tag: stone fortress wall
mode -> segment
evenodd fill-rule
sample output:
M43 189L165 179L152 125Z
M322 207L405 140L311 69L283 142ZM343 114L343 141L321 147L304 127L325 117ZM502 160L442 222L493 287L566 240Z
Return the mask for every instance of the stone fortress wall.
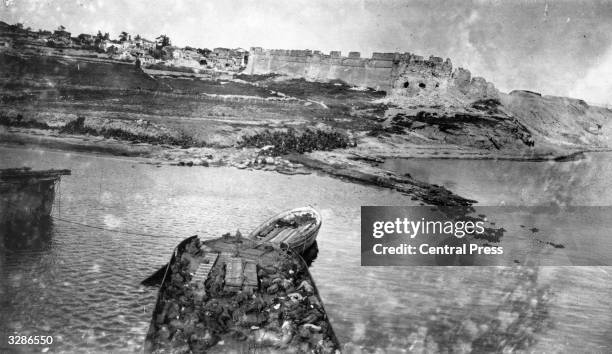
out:
M278 73L293 77L317 81L341 80L351 85L382 90L394 95L413 96L418 94L453 89L470 96L477 98L495 97L499 94L492 84L479 77L472 78L470 71L460 68L454 69L449 58L445 60L439 57L431 56L427 59L421 56L410 53L373 53L372 58L361 58L360 52L349 52L347 57L342 56L340 51L332 51L328 54L324 54L319 51L301 50L263 49L259 47L252 47L250 51L245 74L261 74Z

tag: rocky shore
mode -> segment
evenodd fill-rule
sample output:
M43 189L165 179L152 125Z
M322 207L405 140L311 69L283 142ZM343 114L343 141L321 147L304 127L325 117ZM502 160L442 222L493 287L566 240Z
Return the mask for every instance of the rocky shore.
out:
M75 129L46 129L38 124L21 124L10 127L0 125L0 144L33 148L41 147L48 149L110 155L131 158L147 164L160 165L164 164L197 168L227 166L248 170L261 170L289 175L319 173L353 182L395 190L425 204L438 205L457 205L468 206L477 202L457 195L443 187L426 183L415 179L408 175L400 175L379 167L387 158L410 157L455 159L459 158L480 159L510 159L535 161L556 160L569 160L581 157L582 151L563 150L563 154L555 154L550 151L542 154L526 155L507 153L494 153L481 150L449 145L426 146L420 145L397 146L380 144L374 138L366 137L361 138L360 145L327 151L321 150L298 153L287 150L282 154L275 153L275 146L269 145L258 148L251 147L217 146L182 147L177 145L163 144L153 138L142 142L103 136L91 135L96 130L89 129L86 134L74 134Z
M354 182L396 190L424 203L438 205L469 205L474 202L458 196L440 186L430 185L407 176L400 176L377 167L361 157L340 150L328 152L320 151L303 154L292 153L280 156L269 156L269 148L227 148L195 147L183 149L179 147L165 146L142 143L135 144L119 140L88 136L62 134L45 130L26 128L0 128L0 143L4 145L71 151L119 156L132 158L143 163L158 165L164 164L196 168L227 166L249 170L260 170L291 175L317 172Z

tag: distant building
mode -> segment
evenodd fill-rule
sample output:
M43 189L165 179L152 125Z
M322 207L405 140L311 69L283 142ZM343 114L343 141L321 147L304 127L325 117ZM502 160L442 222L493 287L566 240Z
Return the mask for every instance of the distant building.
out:
M156 44L154 41L151 41L144 38L140 38L133 41L134 45L138 48L147 49L151 49L155 48Z
M117 47L123 50L129 49L130 48L135 47L135 43L134 43L130 40L126 40L128 41L120 41L117 43L116 44Z
M219 69L227 70L228 69L236 69L245 65L248 59L249 52L242 48L228 49L230 48L214 48L212 52L207 56L210 60L210 65Z
M237 48L232 50L232 57L234 57L236 61L236 63L242 67L246 66L248 61L249 51L245 49L241 48Z
M203 57L200 53L195 50L185 49L181 52L183 53L183 58L189 60L193 60L199 62Z
M183 57L183 52L176 47L171 47L172 49L171 53L172 57L172 59L182 59ZM168 48L167 46L166 48Z

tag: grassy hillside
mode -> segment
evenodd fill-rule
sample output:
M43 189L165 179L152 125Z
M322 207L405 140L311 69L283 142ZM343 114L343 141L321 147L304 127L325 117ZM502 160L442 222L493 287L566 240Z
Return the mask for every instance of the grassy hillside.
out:
M37 56L27 57L0 53L0 85L4 88L31 86L51 87L72 86L103 87L122 89L160 90L165 88L156 81L131 64L104 62L94 62L76 59L68 59L46 56Z

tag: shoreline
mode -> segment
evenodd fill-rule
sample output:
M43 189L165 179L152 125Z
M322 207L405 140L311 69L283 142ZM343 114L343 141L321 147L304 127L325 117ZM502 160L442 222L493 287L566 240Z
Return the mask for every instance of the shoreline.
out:
M242 169L260 170L290 175L317 172L353 183L380 187L396 191L424 204L470 206L479 202L462 197L443 187L417 180L408 175L400 175L376 166L388 159L425 158L453 159L506 160L533 162L558 161L556 162L573 161L584 157L584 153L611 151L607 149L591 151L576 151L567 155L544 158L514 158L506 156L465 155L396 157L392 156L368 155L358 149L351 148L328 151L317 151L303 154L291 153L274 158L262 155L260 149L250 148L216 147L186 148L132 142L86 135L70 135L29 128L0 128L0 146L35 149L40 148L58 151L67 151L105 156L125 157L129 159L135 159L142 163L157 165L166 165L217 167L224 166Z

